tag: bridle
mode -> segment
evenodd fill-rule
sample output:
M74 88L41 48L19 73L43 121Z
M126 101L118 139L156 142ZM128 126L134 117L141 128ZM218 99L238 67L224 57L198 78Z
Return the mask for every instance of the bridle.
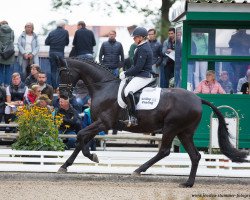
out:
M72 94L73 90L73 85L70 77L72 76L71 72L69 68L68 63L66 59L64 59L65 63L65 66L61 67L59 67L59 77L61 77L61 73L64 71L66 71L66 74L65 75L67 79L66 78L66 83L60 83L59 86L59 90L62 89L66 89L66 90L71 92Z
M68 63L66 59L64 59L65 63L65 66L61 67L59 67L59 77L63 71L67 71L66 72L65 76L67 77L66 82L67 83L60 83L59 86L60 89L66 89L67 91L72 93L73 91L73 86L72 79L69 77L72 77L72 74L69 68ZM92 83L90 84L85 84L85 86L88 86L101 84L115 81L119 81L120 80L118 77L117 79L101 81Z

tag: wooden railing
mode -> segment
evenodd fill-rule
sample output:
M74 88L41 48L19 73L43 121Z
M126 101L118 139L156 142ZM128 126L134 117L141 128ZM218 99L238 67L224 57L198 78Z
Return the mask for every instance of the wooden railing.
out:
M158 144L158 148L160 146L162 138L162 135L158 134L154 136L150 135L138 134L128 133L130 134L126 134L122 135L123 134L113 135L109 134L105 135L96 135L95 138L96 139L100 141L101 147L104 150L106 150L108 140L109 141L119 141L117 140L130 141L132 140L137 141L154 141ZM0 140L9 140L9 141L17 139L19 133L5 133L4 131L0 131ZM76 136L77 135L65 134L59 134L59 137L63 139L71 138L75 138ZM172 145L172 148L173 150L174 146L180 146L180 143L178 139L176 137ZM16 127L19 125L15 124L0 124L0 127L7 127L5 126L12 127Z

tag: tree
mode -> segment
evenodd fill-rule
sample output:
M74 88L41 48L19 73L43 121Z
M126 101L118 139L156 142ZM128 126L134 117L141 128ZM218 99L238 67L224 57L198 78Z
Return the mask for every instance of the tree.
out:
M56 25L56 21L54 20L52 21L51 21L46 25L42 25L42 30L41 35L46 36ZM68 20L66 19L62 19L67 23L68 23Z
M161 0L162 4L160 10L154 10L147 5L143 5L142 7L139 7L135 0L122 0L124 1L114 0L114 1L110 3L110 1L97 0L93 1L91 0L87 0L80 2L77 0L51 0L52 2L52 8L56 10L61 9L65 9L71 12L71 8L74 6L78 6L82 3L84 2L85 5L87 5L91 6L93 10L101 10L99 9L105 10L108 15L112 15L111 11L115 8L116 9L120 12L123 13L130 13L128 12L132 10L136 10L140 13L143 13L146 19L150 16L154 16L154 22L153 22L158 30L161 30L157 32L159 32L162 39L166 38L167 34L167 31L170 25L170 23L168 17L169 8L170 8L174 1L175 0Z

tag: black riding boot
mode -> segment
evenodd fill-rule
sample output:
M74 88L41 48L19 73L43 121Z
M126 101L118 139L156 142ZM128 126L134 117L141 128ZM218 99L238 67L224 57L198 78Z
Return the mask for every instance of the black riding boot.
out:
M132 92L130 92L126 98L127 106L129 115L129 119L125 121L125 122L127 126L127 127L134 126L138 125L137 118L135 116L135 101L134 96Z

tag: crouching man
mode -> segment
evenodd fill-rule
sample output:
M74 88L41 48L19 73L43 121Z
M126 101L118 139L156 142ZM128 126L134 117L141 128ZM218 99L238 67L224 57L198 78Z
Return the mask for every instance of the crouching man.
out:
M59 101L60 108L56 111L56 115L60 114L63 115L63 121L60 127L59 128L59 133L62 134L69 134L76 135L81 129L81 120L77 112L71 105L69 102L69 98L61 95ZM66 142L66 149L75 148L76 140L76 138L68 138Z

